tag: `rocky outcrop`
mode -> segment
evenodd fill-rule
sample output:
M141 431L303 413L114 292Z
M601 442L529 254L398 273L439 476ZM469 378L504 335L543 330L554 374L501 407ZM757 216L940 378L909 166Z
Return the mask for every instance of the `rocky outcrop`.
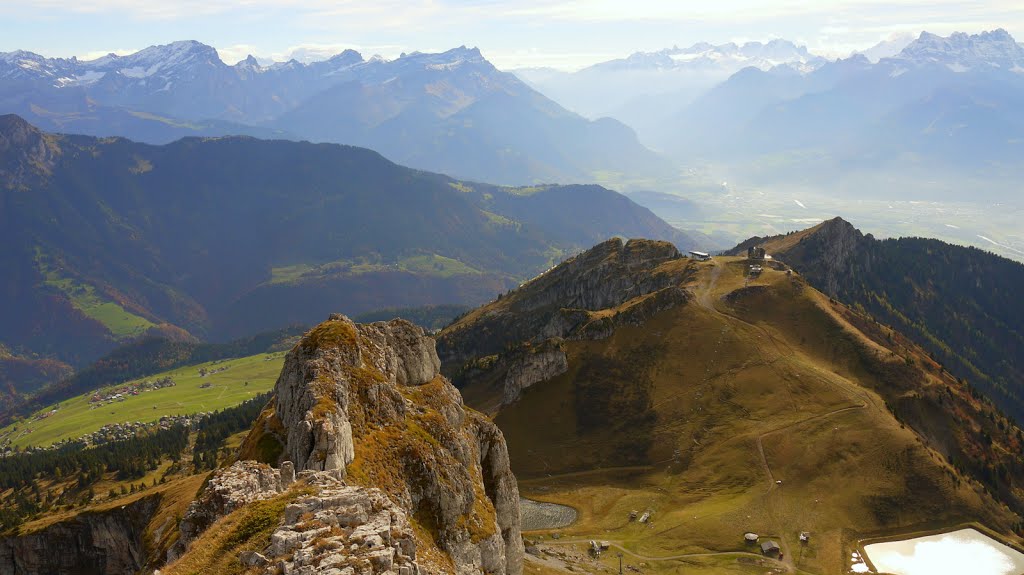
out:
M329 477L319 477L319 493L304 497L286 507L283 524L274 531L266 556L250 556L248 563L264 567L263 574L268 575L283 573L298 575L346 575L350 573L401 575L415 575L423 570L416 560L417 545L411 524L405 511L391 501L380 489L347 486ZM267 556L285 558L275 561L267 560Z
M146 527L156 512L161 500L160 495L151 495L137 500L129 504L104 511L82 513L70 520L59 522L37 531L17 536L0 538L0 575L132 575L140 571L147 562L145 536Z
M250 503L267 500L285 493L294 493L294 499L285 506L281 523L272 533L266 546L259 551L247 550L239 553L239 562L266 575L344 575L349 573L403 575L427 573L416 561L417 543L408 515L380 489L347 485L334 472L304 471L295 476L290 461L279 470L257 462L243 461L216 472L196 501L192 503L181 523L181 544L173 551L180 553L218 519ZM169 559L172 570L176 554Z
M752 248L765 247L771 255L796 269L819 289L832 297L840 295L844 290L849 279L871 271L874 258L874 237L870 234L864 235L850 223L837 217L806 230L785 236L751 238L729 251L729 255L742 255Z
M503 403L508 404L518 399L523 390L533 385L547 380L566 372L568 368L568 362L564 350L558 340L552 339L544 342L540 345L520 348L517 353L510 354L503 360L508 362L504 379L504 386Z
M485 417L464 407L460 393L439 372L440 363L432 340L421 329L403 319L358 326L343 316L335 315L306 334L288 355L276 386L273 410L282 427L283 460L294 461L300 476L305 472L326 472L351 486L378 487L429 535L416 542L451 559L448 567L423 563L424 570L472 573L518 574L523 569L517 484L509 466L507 447L499 429ZM234 500L210 494L210 509L229 508ZM248 491L258 491L275 480L250 478ZM196 514L197 523L208 522L206 517Z
M681 285L693 270L675 247L667 242L634 239L626 241L616 238L604 242L537 277L501 299L461 319L439 335L438 347L445 371L460 386L500 387L500 405L506 405L516 400L524 389L565 372L568 364L561 341L566 340L593 340L607 338L621 325L640 325L658 312L686 303L692 295ZM476 407L491 409L498 406L481 404Z
M56 163L60 150L51 136L46 135L17 115L0 115L0 189L25 190L40 177L49 174Z
M285 457L298 465L298 469L336 470L343 472L354 456L352 429L348 414L350 387L368 378L383 377L390 386L414 386L429 382L437 376L440 365L433 340L425 336L421 329L403 320L358 326L342 316L334 315L328 321L313 329L288 356L276 388L276 412L288 435L285 445Z
M179 539L168 553L168 561L172 561L183 554L196 538L218 519L251 502L268 499L280 493L290 482L282 479L282 472L267 465L249 461L235 462L235 464L214 474L196 499L189 506L179 525ZM293 470L290 462L283 469ZM288 478L288 471L283 474Z

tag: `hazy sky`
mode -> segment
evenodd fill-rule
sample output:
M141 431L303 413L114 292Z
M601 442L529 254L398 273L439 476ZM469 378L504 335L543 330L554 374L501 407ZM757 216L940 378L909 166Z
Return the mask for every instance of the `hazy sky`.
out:
M833 57L870 46L895 34L926 30L944 35L954 31L977 32L1001 27L1024 41L1024 0L786 0L770 2L753 0L568 0L557 2L542 0L364 0L163 0L155 3L126 0L0 0L0 51L24 49L50 56L94 57L110 52L122 53L176 40L193 39L215 46L225 61L232 64L250 53L263 58L306 60L353 47L366 55L393 57L404 51L438 51L461 45L476 46L500 68L543 65L572 69L640 50L648 51L700 41L721 42L786 38L805 44L814 51Z

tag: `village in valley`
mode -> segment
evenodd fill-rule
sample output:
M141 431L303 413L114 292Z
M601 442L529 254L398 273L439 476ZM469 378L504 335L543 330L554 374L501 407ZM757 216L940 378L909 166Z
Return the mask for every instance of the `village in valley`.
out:
M124 440L179 424L191 426L219 409L231 406L268 390L276 378L283 360L283 351L240 358L215 360L207 363L182 367L129 382L105 387L84 395L50 406L0 430L0 456L16 452L59 448L72 443L95 445Z

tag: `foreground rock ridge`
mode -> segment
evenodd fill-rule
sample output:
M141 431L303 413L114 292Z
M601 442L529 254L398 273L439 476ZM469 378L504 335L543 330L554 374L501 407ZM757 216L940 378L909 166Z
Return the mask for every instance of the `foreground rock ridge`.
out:
M242 446L242 458L274 455L269 462L242 461L215 474L181 522L181 541L170 557L187 563L191 551L207 545L202 538L216 536L218 519L255 501L285 500L284 519L260 549L247 549L239 559L246 565L265 569L260 572L305 574L392 573L400 575L435 573L486 573L515 575L521 573L523 561L518 489L502 434L488 418L465 407L458 391L439 373L440 363L432 340L421 329L402 319L359 326L342 315L335 315L307 333L289 354L275 388L275 397ZM265 463L281 464L279 470Z

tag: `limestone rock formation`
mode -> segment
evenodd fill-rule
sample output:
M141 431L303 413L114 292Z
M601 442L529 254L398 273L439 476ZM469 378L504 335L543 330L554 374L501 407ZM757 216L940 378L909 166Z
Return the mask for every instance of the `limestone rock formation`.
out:
M367 574L414 575L427 572L416 561L416 541L408 515L380 489L347 485L332 472L302 471L297 480L302 489L294 491L294 500L285 507L283 521L273 532L268 545L261 551L243 551L238 560L247 567L258 568L267 575L286 573L294 575L340 575L357 572ZM280 470L253 461L242 461L215 473L199 497L190 507L181 524L181 545L174 551L181 552L215 521L246 504L270 499L288 491L294 480L290 464Z
M78 575L84 573L102 575L126 575L139 572L147 562L145 535L146 527L158 508L161 498L155 495L141 498L127 505L96 513L83 513L73 518L27 534L0 538L0 575Z
M775 249L768 250L777 258L781 257L787 264L793 265L805 276L814 280L816 287L830 296L835 297L841 293L848 278L872 271L874 257L873 250L875 242L871 234L864 235L850 223L838 217L793 235L770 238L753 237L729 251L730 255L740 255L750 248L768 245Z
M460 393L439 372L440 363L433 342L421 329L403 319L358 326L343 316L335 315L306 334L289 354L275 389L272 411L281 428L282 460L293 461L298 472L327 472L351 485L378 487L430 535L417 543L436 550L449 561L448 567L426 564L423 569L464 573L516 574L522 572L522 550L517 483L510 469L507 449L502 434L488 418L464 407ZM214 508L230 506L232 500L213 494ZM262 480L251 479L249 485L262 485ZM252 433L267 433L265 425Z
M396 505L379 489L348 486L327 477L322 480L318 495L305 497L286 507L284 521L272 534L268 556L289 558L273 562L267 561L263 574L270 575L283 572L298 575L343 575L350 573L414 575L423 571L416 561L416 540L411 524L405 511ZM258 565L267 560L255 557L250 562Z
M506 358L509 364L505 373L503 403L507 404L515 401L526 388L566 372L568 368L568 360L562 347L557 339L550 339L538 346L522 349Z
M567 362L560 340L593 340L607 338L619 325L640 325L657 312L687 303L692 295L679 285L693 272L675 246L667 242L637 239L625 241L614 237L563 263L520 287L506 296L462 318L442 332L438 340L438 347L445 371L460 387L474 385L494 388L503 405L516 401L523 389L566 372ZM484 405L488 410L498 405Z
M0 189L25 190L36 179L49 173L56 163L60 150L52 137L45 135L20 117L13 115L0 115Z
M282 479L282 472L267 465L249 461L242 461L215 473L195 501L191 503L179 526L179 539L173 548L168 552L168 561L173 560L185 552L189 544L218 519L249 503L267 499L280 493L286 484Z

